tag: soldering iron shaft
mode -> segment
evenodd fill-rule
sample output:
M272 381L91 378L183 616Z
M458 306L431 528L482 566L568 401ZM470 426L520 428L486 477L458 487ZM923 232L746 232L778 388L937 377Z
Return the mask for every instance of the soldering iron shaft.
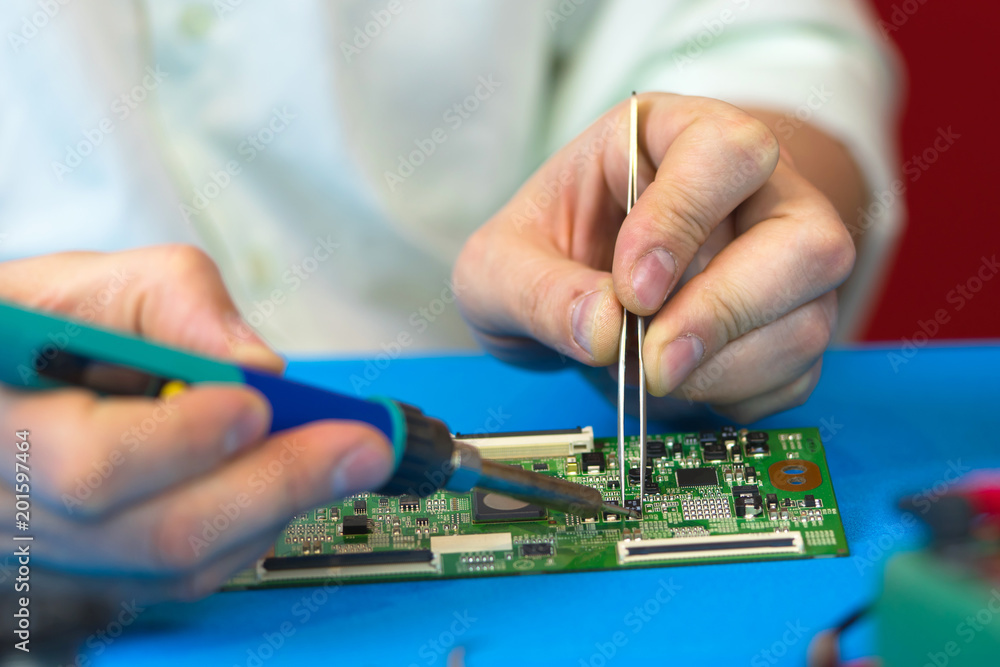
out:
M587 517L598 517L604 512L632 517L636 516L634 512L622 507L605 503L599 490L551 476L528 471L519 466L508 465L482 458L476 448L460 441L455 441L456 452L454 470L445 488L454 491L466 491L477 488L505 495L567 513Z

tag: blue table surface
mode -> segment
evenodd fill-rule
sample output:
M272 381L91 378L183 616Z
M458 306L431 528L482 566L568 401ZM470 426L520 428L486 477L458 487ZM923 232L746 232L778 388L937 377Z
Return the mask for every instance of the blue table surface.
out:
M851 551L850 557L754 564L711 565L604 572L409 583L351 585L329 590L306 588L217 594L198 602L148 607L125 635L90 659L97 665L445 665L451 650L462 646L468 667L548 664L595 667L642 657L654 665L803 665L809 638L877 595L885 554L913 547L920 541L920 529L907 529L893 506L903 494L942 492L959 471L1000 466L997 425L1000 346L928 347L905 355L888 347L828 351L821 381L806 405L759 422L761 428L820 426ZM383 360L301 360L290 364L291 377L349 393L389 395L412 403L445 420L454 431L521 430L592 425L599 436L615 435L615 410L572 370L538 373L513 368L481 355ZM871 622L849 631L844 644L848 658L865 655L874 648ZM650 433L676 431L668 424L650 424Z

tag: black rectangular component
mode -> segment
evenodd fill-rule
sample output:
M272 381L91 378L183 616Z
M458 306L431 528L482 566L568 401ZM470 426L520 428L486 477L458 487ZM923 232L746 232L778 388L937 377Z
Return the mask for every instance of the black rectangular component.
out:
M681 468L676 471L677 487L711 486L717 486L719 482L716 470L712 468Z
M420 501L419 497L412 495L405 495L400 497L400 510L404 512L415 512L420 510Z
M379 506L384 508L389 506L389 499L386 497L380 497L379 500Z
M778 508L778 499L776 494L770 493L766 495L766 505L768 510L774 510Z
M755 431L747 433L747 442L754 442L767 443L769 436L767 432L761 431Z
M545 508L495 493L479 491L475 491L473 495L473 521L478 522L501 522L544 519L547 515Z
M262 566L266 571L272 571L353 566L364 565L383 565L428 562L433 561L433 553L429 550L408 550L404 551L383 551L338 553L283 557L271 557L264 559Z
M367 505L366 501L362 500L356 500L353 504L354 511L355 515L367 514Z
M342 534L345 535L365 535L370 533L367 516L344 516Z
M669 553L690 553L728 549L752 549L764 547L777 548L790 548L795 546L795 537L777 537L765 539L743 540L734 535L732 540L726 541L716 541L701 543L664 544L650 545L645 545L641 541L637 541L635 545L626 547L629 556Z
M552 556L552 545L548 543L534 543L532 544L526 544L522 545L522 555L526 557L533 557Z
M806 495L804 499L804 507L813 508L817 507L817 503L814 495Z
M630 484L634 485L638 485L640 481L640 473L639 468L635 467L628 470L628 480Z
M620 480L614 479L616 480L612 480L608 481L607 488L610 489L620 489L621 487Z
M748 440L745 446L745 456L750 457L755 455L764 456L768 456L770 452L769 446L764 442L752 442Z
M736 514L737 517L753 517L761 514L762 510L762 505L760 496L741 496L736 498L735 502Z
M544 462L535 462L532 467L535 472L541 471L547 471L549 468L548 464Z
M637 499L626 499L624 504L624 508L632 510L639 514L643 513L642 512L642 507L641 502Z
M664 441L660 440L648 440L646 444L646 454L647 458L660 458L666 455L666 450Z
M724 461L728 460L728 453L725 447L721 444L707 443L703 445L703 460L707 462L718 461Z
M747 482L752 483L756 483L756 469L752 466L747 466L744 471L744 476Z
M673 443L671 450L672 455L675 459L679 459L683 457L683 446L680 441Z
M648 495L658 495L661 491L658 483L652 481L648 481L644 487L644 493Z
M584 473L601 472L605 471L605 458L603 453L599 452L584 452L581 456L582 469Z
M713 442L717 442L717 436L715 432L709 431L704 431L700 433L699 439L702 443Z
M732 487L732 496L753 496L760 497L760 490L758 486L748 484L746 485L736 485Z
M429 524L429 519L426 517L419 517L414 520L417 527L427 527Z

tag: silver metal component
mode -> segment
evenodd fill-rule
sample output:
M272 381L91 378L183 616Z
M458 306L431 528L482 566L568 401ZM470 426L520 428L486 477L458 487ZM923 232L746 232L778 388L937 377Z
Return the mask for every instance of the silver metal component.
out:
M625 398L627 349L629 312L623 308L623 318L619 346L618 379L618 425L619 477L621 488L621 502L624 506L627 466L625 455ZM645 487L645 472L647 429L646 383L642 351L645 327L644 317L634 315L636 324L638 367L638 407L640 451L639 472L640 470L639 493L640 506L644 503ZM630 100L629 154L628 189L625 213L629 214L638 197L637 183L638 171L638 100L634 91Z
M628 462L625 455L625 390L627 329L628 311L623 309L623 323L620 337L618 369L618 397L617 430L620 491L620 502L623 506L625 501L626 477Z
M450 476L443 488L449 491L458 492L470 492L478 483L482 474L482 466L483 462L480 453L476 447L461 441L455 441L452 457L452 471Z

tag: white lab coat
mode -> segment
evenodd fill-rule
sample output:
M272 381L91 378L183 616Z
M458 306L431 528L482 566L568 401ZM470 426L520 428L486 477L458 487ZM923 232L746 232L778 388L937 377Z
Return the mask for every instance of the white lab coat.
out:
M850 0L622 0L338 1L190 0L186 1L14 0L0 11L0 260L67 249L116 249L173 241L197 243L215 258L246 319L280 350L300 352L395 350L401 339L407 351L472 346L454 302L449 270L465 238L505 202L542 161L633 89L699 94L788 112L789 128L807 119L848 145L875 193L885 192L896 178L893 126L898 88L895 57L862 3ZM856 281L869 284L846 291L841 333L856 327L901 221L900 201L873 211Z

